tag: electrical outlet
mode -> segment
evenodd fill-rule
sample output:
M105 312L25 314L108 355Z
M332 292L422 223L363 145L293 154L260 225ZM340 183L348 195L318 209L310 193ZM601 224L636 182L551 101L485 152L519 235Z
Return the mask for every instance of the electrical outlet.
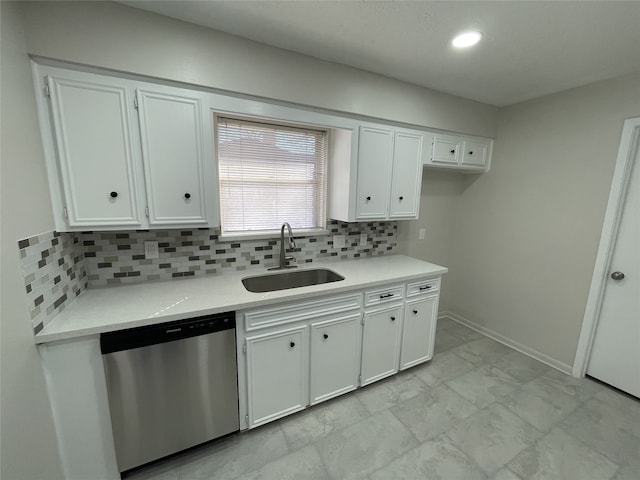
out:
M419 240L424 240L425 238L426 233L426 229L425 228L421 228L420 230L419 228Z
M159 258L158 243L157 241L146 241L145 243L144 241L145 254L145 258L148 259L152 259Z
M336 248L344 248L346 245L345 235L334 235L333 238L333 247Z
M360 238L360 245L362 246L367 245L367 234L365 233L361 233Z

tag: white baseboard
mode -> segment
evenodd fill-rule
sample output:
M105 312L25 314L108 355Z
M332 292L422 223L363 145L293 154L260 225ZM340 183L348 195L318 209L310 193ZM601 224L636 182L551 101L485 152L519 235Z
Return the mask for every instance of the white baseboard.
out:
M439 313L438 318L448 318L474 330L513 349L518 351L539 361L568 375L572 375L572 366L548 356L534 349L509 338L483 326L471 320L449 311L444 311Z

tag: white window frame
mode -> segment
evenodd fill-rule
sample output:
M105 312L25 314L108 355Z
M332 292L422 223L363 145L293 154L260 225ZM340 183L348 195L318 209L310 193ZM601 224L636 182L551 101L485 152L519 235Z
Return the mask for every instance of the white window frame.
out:
M284 121L278 119L258 117L250 117L231 113L215 112L214 117L214 136L217 170L217 182L219 190L220 224L220 233L218 238L224 241L264 239L271 239L280 235L281 225L272 230L253 230L224 232L223 225L222 176L220 169L218 127L220 120L226 118L243 122L277 126L294 129L318 131L324 133L324 176L321 187L322 191L320 195L323 200L324 215L320 226L316 228L293 228L294 237L303 237L329 235L331 231L327 229L328 194L330 142L331 129L324 127L303 123Z

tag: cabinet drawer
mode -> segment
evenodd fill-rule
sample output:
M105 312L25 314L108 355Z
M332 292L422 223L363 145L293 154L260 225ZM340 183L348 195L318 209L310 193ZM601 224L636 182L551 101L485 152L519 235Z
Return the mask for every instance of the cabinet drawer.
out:
M410 283L407 286L407 298L416 296L421 295L431 294L439 292L440 282L440 278L433 278Z
M400 300L404 297L404 285L398 285L369 291L365 292L365 307L379 305L394 302Z
M359 310L362 305L362 293L325 297L315 300L276 306L271 308L263 308L254 310L250 310L244 313L245 319L245 328L247 332L276 325L282 325L294 322L305 321L322 316L338 313L343 313L352 310Z

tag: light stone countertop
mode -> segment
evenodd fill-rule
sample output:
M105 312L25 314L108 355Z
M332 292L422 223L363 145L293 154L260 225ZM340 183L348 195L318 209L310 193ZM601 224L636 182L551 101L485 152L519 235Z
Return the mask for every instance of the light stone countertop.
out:
M284 302L297 301L328 294L332 294L437 276L447 273L448 268L401 255L386 255L346 261L318 262L299 266L297 270L306 269L327 268L343 276L343 281L264 293L252 293L247 291L241 283L242 278L273 273L261 268L196 278L91 289L85 291L35 336L36 344L82 337L113 331L228 311L241 310Z

